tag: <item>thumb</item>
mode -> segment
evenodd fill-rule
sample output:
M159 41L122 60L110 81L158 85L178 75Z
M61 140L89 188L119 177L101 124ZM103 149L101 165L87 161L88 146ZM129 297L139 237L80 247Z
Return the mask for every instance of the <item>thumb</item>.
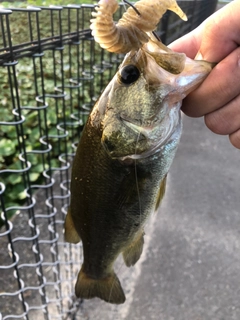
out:
M189 58L194 59L198 52L199 52L201 40L201 34L199 31L199 27L191 32L176 40L169 45L168 46L171 50L182 53L185 53Z
M206 60L210 62L218 62L222 60L238 47L240 43L240 31L239 20L240 0L235 0L216 12L205 21L198 29L202 29L202 33L200 47L196 55L196 59Z

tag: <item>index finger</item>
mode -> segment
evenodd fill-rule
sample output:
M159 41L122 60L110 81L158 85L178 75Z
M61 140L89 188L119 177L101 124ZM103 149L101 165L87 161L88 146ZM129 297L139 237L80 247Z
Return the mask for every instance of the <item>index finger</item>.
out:
M240 47L238 47L215 67L204 81L196 90L191 93L184 99L182 108L183 112L190 116L194 117L198 117L214 111L220 108L225 105L233 99L240 94L240 87L239 83L240 75Z
M185 53L189 58L194 59L198 52L200 47L201 41L201 32L198 32L198 29L196 29L191 32L176 40L167 46L172 50L181 53Z

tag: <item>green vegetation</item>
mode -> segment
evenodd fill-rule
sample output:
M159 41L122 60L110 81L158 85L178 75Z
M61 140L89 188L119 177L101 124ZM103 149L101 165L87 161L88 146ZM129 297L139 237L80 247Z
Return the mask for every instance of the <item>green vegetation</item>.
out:
M41 58L23 57L18 59L17 64L11 68L0 66L0 121L11 123L24 119L21 124L0 125L0 170L27 170L24 174L9 172L1 173L1 181L6 187L4 194L4 203L6 208L19 206L25 204L27 200L26 189L30 185L48 184L50 180L43 175L43 171L59 168L63 166L59 158L59 154L74 153L74 145L78 140L79 132L87 118L87 115L103 88L113 75L114 70L108 69L104 75L93 70L93 64L101 67L102 60L109 61L110 55L106 52L102 53L98 45L89 40L82 42L78 45L66 45L64 49L46 50ZM22 44L30 40L29 22L27 13L18 11L9 15L11 30L11 40L13 45ZM41 38L46 38L51 36L53 29L55 34L59 36L59 23L58 10L54 11L53 26L50 25L51 12L47 10L39 15L40 34ZM63 34L76 30L75 14L71 14L71 22L69 28L68 10L64 9L61 17ZM87 76L95 72L94 80L83 81L78 87L78 81L70 82L86 72ZM88 28L92 10L84 10L85 15L80 27L84 29ZM35 18L32 14L32 38L37 40L37 31ZM44 5L53 4L54 1L33 1L29 0L27 4ZM45 92L48 108L43 108L44 103L35 97L40 96ZM56 99L52 96L61 94L62 82L64 80L64 86L65 97ZM8 3L9 7L21 6L26 7L26 3ZM17 209L12 209L7 212L9 218L15 213ZM21 117L13 112L19 108L18 103L21 108ZM73 90L67 87L75 83L78 88ZM0 37L0 48L4 47L2 37ZM29 162L19 161L20 155ZM70 1L55 1L64 5ZM17 88L15 83L14 74L17 74ZM53 149L47 151L49 144ZM0 5L5 7L4 2ZM29 163L31 168L27 169ZM105 60L102 54L106 55ZM39 141L44 137L43 141Z
M18 1L14 2L4 1L0 3L0 7L17 7L22 6L20 7L25 7L28 5L36 6L40 6L59 5L57 6L72 4L78 5L83 4L96 4L97 2L98 1L88 0L72 0L74 1L66 0L27 0L25 1Z

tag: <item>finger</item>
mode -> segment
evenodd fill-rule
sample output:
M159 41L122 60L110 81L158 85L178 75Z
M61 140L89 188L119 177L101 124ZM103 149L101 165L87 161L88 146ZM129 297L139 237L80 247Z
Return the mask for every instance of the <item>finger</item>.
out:
M217 134L225 135L229 135L235 132L240 129L240 96L239 94L236 98L231 101L225 106L216 111L213 112L206 115L205 116L205 123L208 128L212 131Z
M239 130L235 132L229 136L230 141L234 147L238 148L239 150L240 148L240 130Z
M201 41L201 35L199 34L197 29L189 33L178 39L169 45L167 46L174 51L182 53L185 53L189 58L194 59L199 50Z
M185 98L183 102L182 111L189 116L196 117L202 116L209 113L214 111L227 104L237 96L240 94L240 86L239 82L240 76L240 47L236 49L216 66L205 80L195 91L191 93Z
M235 0L216 12L205 21L202 26L203 29L202 40L198 56L198 59L202 59L211 62L219 62L224 58L237 47L240 43L239 20L239 12L240 0Z
M197 28L191 32L170 44L169 46L172 50L185 53L189 57L193 59L196 55L198 60L206 60L210 62L219 62L237 47L240 43L239 20L239 10L240 0L235 0L216 12L207 19Z

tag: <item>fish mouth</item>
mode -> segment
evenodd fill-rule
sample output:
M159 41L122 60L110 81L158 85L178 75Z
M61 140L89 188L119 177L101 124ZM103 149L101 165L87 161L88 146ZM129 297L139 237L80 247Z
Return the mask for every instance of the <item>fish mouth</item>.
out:
M170 110L169 116L164 118L162 121L155 123L151 126L143 126L133 122L128 119L124 117L120 117L125 126L129 127L129 128L140 136L141 135L145 137L148 142L147 145L148 146L146 150L140 153L136 153L118 158L122 161L129 159L134 159L134 160L147 158L161 151L164 146L170 142L173 137L175 132L181 131L181 120L180 111L176 113L176 110Z

